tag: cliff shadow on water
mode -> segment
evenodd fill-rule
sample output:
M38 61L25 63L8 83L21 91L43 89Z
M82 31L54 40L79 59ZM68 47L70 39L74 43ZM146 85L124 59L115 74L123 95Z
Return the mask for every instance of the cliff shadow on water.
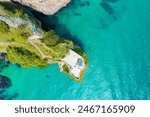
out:
M81 46L79 47L83 50L84 50L84 46L83 44L77 36L71 34L69 30L66 26L60 23L58 17L56 15L58 14L52 15L45 15L41 13L34 10L31 11L35 18L39 20L41 23L42 28L47 31L52 30L54 30L56 33L57 34L62 38L66 38L65 39L73 41L75 45Z
M87 8L92 5L91 2L91 0L73 0L66 6L68 7L64 7L57 12L56 14L47 16L48 15L45 15L36 11L32 10L34 17L41 21L42 28L47 31L51 30L51 29L55 31L60 37L65 38L71 40L76 44L74 45L79 45L85 52L85 48L83 43L81 39L76 35L72 34L70 30L68 29L66 25L61 23L60 21L62 16L66 17L65 16L69 14L67 14L68 10L74 11L78 11L76 12L72 12L71 15L76 17L82 17L82 13L77 10L79 8ZM121 0L103 0L99 2L99 7L100 7L106 12L104 13L109 15L107 16L111 16L106 20L110 20L108 24L107 25L107 21L103 22L101 22L102 27L100 28L104 29L108 29L110 25L118 19L118 14L117 14L115 9L113 8L112 3L116 3L120 1Z

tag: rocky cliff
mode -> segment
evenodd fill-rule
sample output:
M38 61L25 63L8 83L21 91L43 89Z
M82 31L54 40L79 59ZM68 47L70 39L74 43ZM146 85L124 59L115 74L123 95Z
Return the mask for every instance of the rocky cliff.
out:
M57 11L63 7L64 7L72 0L13 0L11 1L20 2L18 3L22 4L26 6L30 6L29 7L33 8L33 9L43 13L47 15L52 15L57 12Z
M0 0L0 2L11 2L9 1L17 2L21 4L29 7L46 15L52 15L54 14L63 7L65 7L69 2L70 4L71 0Z

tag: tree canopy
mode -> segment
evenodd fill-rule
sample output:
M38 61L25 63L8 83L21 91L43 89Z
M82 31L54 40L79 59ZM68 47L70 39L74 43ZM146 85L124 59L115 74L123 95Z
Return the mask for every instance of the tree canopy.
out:
M39 66L37 67L43 68L47 66L48 66L48 64L46 60L41 58L33 52L30 51L21 47L8 47L7 50L7 56L6 60L9 61L10 61L15 64L16 64L16 63L21 65L23 67L29 68L35 66Z

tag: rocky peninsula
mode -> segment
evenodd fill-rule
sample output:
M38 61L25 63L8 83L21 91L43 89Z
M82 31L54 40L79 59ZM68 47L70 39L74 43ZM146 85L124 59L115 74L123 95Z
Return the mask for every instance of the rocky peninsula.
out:
M4 3L0 2L0 53L5 53L7 54L5 60L10 62L14 64L19 64L23 67L28 68L34 67L32 66L37 66L42 69L46 67L50 64L57 63L62 71L66 73L78 82L82 80L84 74L87 67L87 60L88 62L87 55L79 48L74 46L73 42L72 41L61 38L52 30L51 30L47 32L41 28L41 23L30 14L27 10L25 11L20 7L17 5L12 4L8 3Z

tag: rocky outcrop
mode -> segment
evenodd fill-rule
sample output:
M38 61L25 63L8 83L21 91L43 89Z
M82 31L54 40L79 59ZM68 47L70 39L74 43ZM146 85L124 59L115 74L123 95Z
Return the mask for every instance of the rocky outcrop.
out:
M64 7L72 0L11 0L17 2L26 6L33 8L33 9L43 13L47 15L52 15L57 12L57 11L63 7Z
M11 2L11 1L20 3L21 4L29 7L46 15L52 15L54 14L63 7L65 7L69 2L70 4L71 0L0 0L0 2Z

